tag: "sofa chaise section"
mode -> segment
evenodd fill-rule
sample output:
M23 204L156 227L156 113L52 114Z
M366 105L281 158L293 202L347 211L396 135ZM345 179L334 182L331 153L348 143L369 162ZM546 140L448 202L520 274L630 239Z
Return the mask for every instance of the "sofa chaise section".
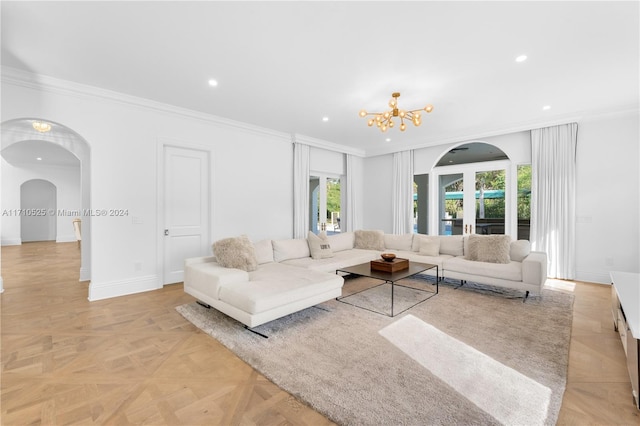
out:
M340 296L344 281L341 276L303 269L293 266L276 263L262 264L257 271L248 272L232 268L226 268L216 263L213 257L190 258L185 261L185 270L184 291L204 303L250 327L254 327L284 316Z

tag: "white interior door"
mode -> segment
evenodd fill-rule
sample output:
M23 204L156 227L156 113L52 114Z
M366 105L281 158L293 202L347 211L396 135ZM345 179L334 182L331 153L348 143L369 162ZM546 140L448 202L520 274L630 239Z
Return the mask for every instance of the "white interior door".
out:
M209 236L209 178L210 174L209 165L209 153L205 151L165 146L164 151L164 263L164 284L181 282L184 278L184 259L192 257L202 256L208 254Z

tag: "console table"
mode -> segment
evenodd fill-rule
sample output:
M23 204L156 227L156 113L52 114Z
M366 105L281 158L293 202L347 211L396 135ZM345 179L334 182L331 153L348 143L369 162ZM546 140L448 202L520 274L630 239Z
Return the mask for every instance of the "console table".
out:
M640 274L636 273L620 272L611 271L610 274L612 282L612 311L615 330L619 332L627 359L627 365L629 373L631 379L633 400L636 407L640 409L639 390L640 386L639 371L640 333Z

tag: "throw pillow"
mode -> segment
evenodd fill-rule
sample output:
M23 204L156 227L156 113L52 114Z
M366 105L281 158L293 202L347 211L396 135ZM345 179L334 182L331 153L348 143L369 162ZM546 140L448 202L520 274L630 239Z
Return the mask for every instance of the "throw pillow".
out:
M412 246L413 234L407 234L400 235L388 234L384 234L384 244L386 250L391 250L410 251Z
M440 239L437 237L429 237L423 236L420 240L420 244L419 253L420 255L437 257L439 256L440 246Z
M341 233L330 235L327 238L331 246L333 254L340 251L349 250L354 248L354 232L341 232Z
M224 267L240 269L248 272L255 271L258 266L255 250L253 244L245 234L239 237L222 239L214 243L212 249L218 263Z
M497 263L508 264L510 261L510 253L511 237L507 235L469 235L469 260L493 263Z
M320 259L329 258L333 257L333 253L330 245L327 239L326 233L324 231L317 235L310 231L309 230L307 239L308 243L310 252L313 259Z
M453 235L451 236L440 236L440 253L449 255L454 256L464 256L464 241L462 235Z
M510 250L510 257L512 261L522 262L530 253L531 249L530 242L527 240L518 240L511 242Z
M273 240L272 241L274 256L274 261L279 263L287 260L310 257L310 253L309 246L306 239L302 238L297 239Z
M380 230L358 230L354 232L355 236L355 241L354 246L358 249L362 249L383 251L385 250L384 237L384 232Z
M256 254L257 262L258 264L271 263L274 261L273 248L271 240L266 239L254 243L254 247Z

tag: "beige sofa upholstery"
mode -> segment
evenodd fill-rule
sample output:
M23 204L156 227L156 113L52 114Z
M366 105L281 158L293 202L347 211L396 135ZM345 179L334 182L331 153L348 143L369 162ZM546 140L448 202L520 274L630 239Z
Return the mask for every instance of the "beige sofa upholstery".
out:
M250 328L340 296L344 282L343 278L334 272L338 269L378 259L383 251L355 248L354 232L346 232L327 237L333 253L332 257L321 259L312 259L305 239L265 240L254 243L259 266L257 270L250 272L221 266L213 256L185 259L184 290L202 302L234 318ZM517 259L501 264L468 260L465 254L469 237L457 236L438 236L439 248L437 256L420 254L421 238L425 237L418 234L392 235L386 234L384 239L385 252L392 252L398 257L417 262L436 264L440 273L439 279L445 277L516 289L539 295L546 280L547 257L545 253L528 251L528 242L523 246L522 242L512 242L512 257ZM435 275L434 269L425 273Z

